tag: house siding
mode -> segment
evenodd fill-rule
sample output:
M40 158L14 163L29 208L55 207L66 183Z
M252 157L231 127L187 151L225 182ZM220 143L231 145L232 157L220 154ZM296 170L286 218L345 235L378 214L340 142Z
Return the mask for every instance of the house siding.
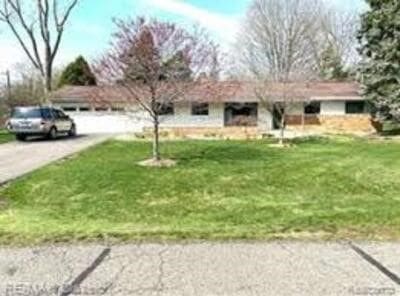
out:
M161 127L168 128L226 128L224 121L225 103L210 103L209 108L209 116L195 116L191 114L191 103L181 103L175 106L174 115L164 116L160 117ZM262 108L259 104L258 108L257 121L257 129L261 132L271 130L273 126L271 113L265 108Z
M291 115L298 115L303 113L304 109L304 104L301 102L297 103L294 103L289 105L286 111L286 114L290 116Z
M160 130L171 132L179 136L192 135L196 136L207 135L214 135L226 138L250 138L267 133L273 129L273 120L272 115L262 104L258 104L257 127L225 127L224 117L225 103L221 102L209 103L209 115L205 116L191 115L191 103L183 102L174 104L174 115L160 116ZM321 98L321 113L317 115L303 115L304 109L304 104L300 102L293 105L287 111L287 121L288 129L299 130L311 130L323 133L374 133L375 129L368 114L346 114L346 101L333 98L330 102ZM54 104L58 107L77 107L77 112L66 112L77 122L78 132L85 134L100 133L138 133L152 129L152 121L148 114L137 106L133 109L126 107L126 112L115 112L110 108L106 111L95 111L94 107L87 104L69 102L71 103ZM89 107L90 111L79 112L79 107ZM318 98L312 99L318 101Z
M269 111L264 108L258 107L257 122L257 127L226 127L224 118L225 108L225 103L209 103L209 116L195 116L191 114L191 103L181 103L175 106L174 115L166 116L161 117L161 131L169 136L173 138L182 138L186 137L191 138L212 137L228 139L247 139L259 137L262 133L272 129L272 117Z
M326 101L321 103L321 115L345 115L345 109L346 103L343 101Z
M174 105L174 115L160 116L160 126L163 128L205 128L209 127L216 128L222 128L224 125L224 103L209 103L209 115L199 115L201 116L191 114L191 103L179 103Z
M259 132L264 133L269 131L273 129L273 121L272 114L265 108L259 105L258 114L258 128Z

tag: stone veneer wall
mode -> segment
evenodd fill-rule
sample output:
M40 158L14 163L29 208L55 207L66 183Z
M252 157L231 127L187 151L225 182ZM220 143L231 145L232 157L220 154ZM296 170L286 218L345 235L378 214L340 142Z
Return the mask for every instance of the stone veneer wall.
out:
M304 116L304 127L302 124L302 116L296 116L292 115L287 118L288 125L287 128L292 130L305 131L313 131L321 133L342 134L352 134L363 135L377 132L376 131L369 115L348 115L330 115L308 116ZM160 129L162 138L174 139L179 138L188 138L199 139L203 138L228 139L259 139L265 134L265 130L259 127L223 127L219 128L207 127L176 127L170 128L164 127ZM146 134L152 130L148 128L146 130ZM147 136L151 137L151 133Z
M304 116L304 128L302 122L303 120L301 115L293 116L288 116L287 120L288 128L295 129L301 129L312 130L329 133L345 133L350 134L359 133L368 134L376 132L376 130L371 119L370 115L366 114L357 115L349 114L344 115L330 115Z
M220 128L194 127L186 127L181 128L177 127L171 128L164 128L166 127L160 129L160 134L162 138L173 139L193 138L194 139L239 139L254 139L261 138L262 134L257 127L224 127ZM152 136L150 128L145 128L145 136L150 137Z

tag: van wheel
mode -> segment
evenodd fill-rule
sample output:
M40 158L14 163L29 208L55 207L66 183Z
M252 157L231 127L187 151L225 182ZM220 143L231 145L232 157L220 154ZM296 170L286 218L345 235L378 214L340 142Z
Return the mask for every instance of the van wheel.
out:
M16 134L16 139L19 141L25 141L26 139L26 135L22 134Z
M49 132L48 135L48 139L53 140L57 138L57 131L55 127L52 127Z
M72 126L69 132L68 131L68 136L71 137L75 137L77 134L76 127L77 126L73 125Z

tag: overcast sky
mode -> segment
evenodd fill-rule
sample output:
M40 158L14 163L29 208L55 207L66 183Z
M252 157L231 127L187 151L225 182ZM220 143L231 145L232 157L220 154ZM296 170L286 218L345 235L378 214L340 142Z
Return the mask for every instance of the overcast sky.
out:
M205 27L215 38L219 42L226 46L233 40L241 20L244 16L247 8L251 0L111 0L81 0L81 4L76 9L70 20L56 63L58 65L63 65L81 54L91 60L100 54L107 46L114 28L112 21L112 17L124 18L137 15L155 16L164 19L172 20L185 24L197 23ZM25 63L26 59L13 37L4 26L0 25L0 71L11 68L17 63ZM365 6L363 0L325 0L329 3L347 10L361 11Z

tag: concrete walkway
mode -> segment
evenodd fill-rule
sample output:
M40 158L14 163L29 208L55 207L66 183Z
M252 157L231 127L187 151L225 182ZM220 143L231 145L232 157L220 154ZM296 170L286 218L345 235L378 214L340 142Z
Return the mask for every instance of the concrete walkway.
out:
M0 145L0 184L3 184L11 180L21 176L62 158L80 151L103 141L109 137L106 136L82 136L74 138L60 138L54 141L41 140L34 140L22 143L20 142L12 142Z
M141 295L325 295L400 295L400 244L396 243L328 243L304 243L275 242L271 243L207 243L185 244L142 244L111 246L103 245L40 247L19 249L9 248L0 249L0 295L116 295L120 296Z

